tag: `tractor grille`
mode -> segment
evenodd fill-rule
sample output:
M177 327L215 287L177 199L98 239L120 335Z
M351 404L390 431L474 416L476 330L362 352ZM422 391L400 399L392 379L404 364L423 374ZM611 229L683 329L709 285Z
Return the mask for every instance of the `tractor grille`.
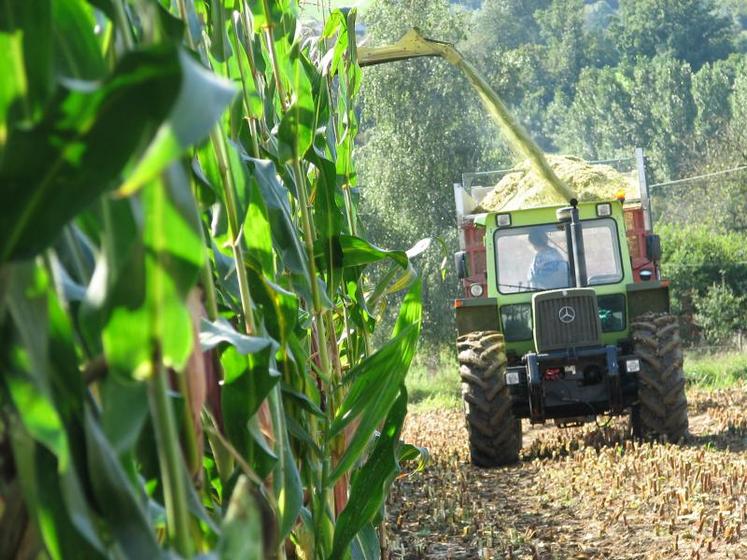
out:
M535 333L535 342L538 352L544 352L554 350L592 346L601 344L601 328L596 295L593 289L568 289L541 293L534 296L533 303Z

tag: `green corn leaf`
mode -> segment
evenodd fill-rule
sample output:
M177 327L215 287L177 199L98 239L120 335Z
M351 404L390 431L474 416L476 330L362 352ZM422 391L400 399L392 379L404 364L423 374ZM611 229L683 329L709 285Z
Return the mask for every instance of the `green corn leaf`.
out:
M338 518L335 531L333 548L330 560L341 559L353 538L360 531L375 517L384 503L392 481L399 472L398 453L399 438L407 409L407 393L403 384L399 389L399 393L386 418L381 433L369 458L353 478L348 504Z
M311 82L307 74L302 60L304 56L300 49L299 45L295 45L288 56L288 74L293 100L281 120L278 131L278 155L281 162L300 159L312 145L315 127L315 109Z
M123 457L135 449L149 414L146 385L123 376L109 375L100 383L100 389L102 404L101 427L117 455Z
M29 122L36 121L54 88L53 61L52 5L51 0L40 0L36 2L19 2L15 0L0 0L0 68L3 68L3 78L0 82L0 159L2 155L2 147L14 123L19 120Z
M307 412L320 418L324 418L325 416L322 410L306 395L297 391L286 385L282 385L282 391L284 396L289 398Z
M255 43L245 41L243 36L244 32L244 27L243 22L236 22L236 28L239 34L233 33L229 34L233 50L235 56L228 60L229 75L232 79L241 81L245 104L244 108L248 113L243 116L258 119L264 118L264 104L260 92L257 88L257 84L252 73L249 58L246 52L252 52L253 58L257 58L255 47Z
M53 12L54 40L53 49L55 68L58 78L72 78L80 80L97 80L103 78L106 72L106 66L94 30L96 23L92 7L83 0L54 0L53 5Z
M240 217L246 213L248 187L247 189L248 176L246 165L242 164L241 147L232 142L228 142L227 147L231 177L237 188L237 211ZM206 182L225 204L223 180L218 161L211 143L206 143L197 149L199 167L204 173L204 178ZM219 231L227 231L227 224L222 216L224 226Z
M11 314L24 349L16 345L9 347L9 354L0 359L5 374L4 383L25 429L17 434L20 439L33 438L40 447L26 458L32 465L22 472L30 502L36 503L32 494L44 486L45 502L55 509L54 526L49 526L45 539L51 548L52 533L62 532L61 541L74 543L69 550L79 546L78 554L84 554L91 546L103 556L104 547L96 529L99 524L86 500L83 488L89 481L78 478L86 473L82 422L83 386L75 351L71 324L42 268L31 263L14 266L10 288ZM34 474L37 465L43 463L49 471L42 476ZM39 504L36 512L43 516L44 505ZM85 539L87 545L77 543L79 538ZM71 532L67 526L71 524L75 529ZM49 453L41 452L42 445ZM33 444L26 442L24 449Z
M274 344L274 341L268 338L256 337L245 335L236 331L232 325L225 319L219 318L215 322L211 322L206 319L202 320L200 332L200 343L203 351L207 351L217 346L222 343L228 343L234 347L238 353L244 355L261 352Z
M4 185L7 201L0 210L0 262L10 259L31 257L49 245L68 221L114 184L139 147L153 135L157 126L167 117L181 79L180 59L177 49L159 47L125 55L109 79L97 87L87 84L75 83L76 89L64 88L60 90L41 121L32 128L10 130L3 159L0 163L0 184Z
M389 258L401 267L406 269L410 263L407 255L404 251L386 250L378 247L361 238L355 236L342 234L340 237L340 243L343 254L343 262L345 267L363 266L381 261Z
M149 184L143 191L142 217L143 229L139 232L133 215L126 212L126 208L117 208L119 233L114 229L108 233L115 238L110 243L114 246L128 243L128 237L135 236L135 242L130 241L128 253L110 253L100 266L110 268L121 273L112 278L103 308L104 346L110 367L126 377L144 379L150 375L154 344L158 341L164 364L181 372L193 346L191 319L185 303L189 291L195 283L204 255L200 232L199 220L186 179L180 167L173 167L163 181ZM131 267L122 265L132 263Z
M355 536L351 545L351 556L352 560L381 560L381 544L377 533L373 525L369 524L361 529Z
M355 138L355 133L347 130L337 147L337 158L335 164L339 184L346 184L349 188L357 185L357 176L353 160L353 154Z
M325 69L329 74L333 76L337 73L338 69L343 63L348 41L348 32L347 21L344 13L340 10L334 10L329 16L322 34L322 38L330 38L337 34L337 39L333 48L327 55L325 62Z
M223 62L232 56L231 45L226 32L227 13L224 4L224 0L210 0L210 47L211 53L216 60Z
M286 0L275 1L253 0L248 1L253 16L254 26L254 32L262 32L265 28L272 27L280 23L285 11L289 9L290 2Z
M238 558L249 560L262 560L267 557L263 548L262 518L260 509L255 498L249 480L242 474L236 484L221 527L221 536L216 549L218 559L231 560Z
M275 268L272 239L272 229L267 208L260 189L255 178L248 182L248 205L243 227L245 232L250 230L252 235L245 235L244 238L246 243L248 256L252 257L260 264L262 272L272 279L275 274Z
M162 555L146 512L143 502L139 499L96 420L93 412L86 406L85 417L85 435L88 454L88 469L95 499L103 517L108 521L110 528L126 556L133 558L158 558Z
M281 542L288 536L295 525L303 503L303 489L300 477L288 436L285 420L285 414L279 386L275 386L269 395L268 400L272 418L275 438L275 450L278 460L276 467L273 473L273 488L276 496L278 507L278 531Z
M89 522L81 510L73 510L74 518L68 512L65 502L65 489L64 474L62 484L58 473L59 465L56 457L46 448L38 443L18 423L13 423L8 427L16 468L19 475L26 504L39 529L41 540L48 555L54 560L76 557L83 558L106 558L99 543L99 550L93 547L76 529ZM97 535L91 534L89 540L98 541ZM71 470L66 472L72 476ZM72 524L74 519L77 525Z
M270 367L272 349L270 345L260 352L242 356L234 347L230 346L221 355L221 364L224 374L224 380L221 392L221 406L226 434L233 445L243 456L250 457L250 465L259 452L266 454L266 450L256 448L262 445L262 435L258 433L252 435L249 423L263 401L280 379L280 373Z
M293 338L297 324L299 304L299 297L294 293L273 282L248 267L247 271L255 305L260 309L264 325L270 337L277 341L283 346L287 346Z
M316 245L322 248L324 259L324 268L330 276L335 269L341 268L343 252L339 238L344 228L344 216L338 201L342 199L342 195L337 186L335 167L334 163L317 155L312 149L308 160L312 161L317 170L317 179L314 183L314 219L316 227L317 237ZM329 279L327 283L333 283Z
M315 460L321 460L324 456L321 449L313 439L307 430L292 416L287 416L285 420L289 436L291 436L301 443L315 455Z
M141 160L119 189L121 196L130 194L155 177L170 164L182 155L188 147L201 141L206 137L236 94L236 90L231 84L208 71L183 50L179 50L178 59L181 76L181 85L167 120L161 127Z
M15 33L0 33L0 68L4 69L5 76L0 85L0 161L2 161L2 156L8 133L8 128L12 127L15 121L22 118L22 108L24 104L28 87L26 74L23 62L23 48L22 35L20 31Z
M12 399L26 428L32 437L44 445L56 456L62 470L68 469L71 461L70 441L64 426L65 421L73 420L74 409L79 405L82 397L82 387L76 366L77 360L74 352L69 352L62 337L71 335L62 321L66 319L53 296L51 284L45 270L31 262L13 266L11 273L8 300L10 315L17 332L19 345L14 347L10 355L6 382ZM52 358L56 358L61 361L57 364ZM72 379L68 369L72 368Z
M278 461L278 456L270 446L262 433L257 415L251 417L248 423L248 429L250 437L250 442L247 455L249 459L249 463L256 474L263 479L270 475Z
M50 398L28 378L24 376L7 372L5 381L14 405L19 412L24 426L32 438L42 444L53 453L59 462L59 469L64 470L70 469L70 452L68 440L61 418Z
M359 423L348 446L329 479L333 482L353 466L360 456L377 426L386 416L394 403L414 355L419 337L422 315L421 282L417 281L411 287L401 304L398 318L393 331L391 340L349 372L346 380L352 384L348 393L338 411L330 430L330 437L336 436L355 419L359 419Z
M309 278L307 257L290 211L289 196L287 188L280 182L274 165L271 161L248 158L250 166L260 188L267 210L267 215L272 227L272 236L277 253L289 270L305 278Z

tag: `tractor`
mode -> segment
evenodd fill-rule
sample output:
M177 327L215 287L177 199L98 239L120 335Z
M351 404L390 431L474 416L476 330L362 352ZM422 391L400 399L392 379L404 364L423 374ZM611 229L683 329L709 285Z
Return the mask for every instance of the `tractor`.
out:
M619 199L579 202L572 198L568 205L531 208L503 212L475 213L488 188L454 185L461 250L454 255L463 294L455 302L459 368L472 464L486 468L517 462L522 444L521 418L536 424L552 420L562 428L596 420L599 415L629 415L634 436L679 440L687 434L688 424L683 361L676 317L669 313L668 281L660 278L659 263L661 252L659 237L652 231L643 152L636 149L641 199L632 202ZM538 254L551 255L536 266Z

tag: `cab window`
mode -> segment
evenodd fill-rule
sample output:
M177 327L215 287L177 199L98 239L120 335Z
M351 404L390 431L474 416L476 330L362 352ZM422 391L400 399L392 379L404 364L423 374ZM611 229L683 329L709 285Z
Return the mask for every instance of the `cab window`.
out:
M495 232L494 244L496 255L498 288L500 293L505 294L567 288L573 285L572 271L570 266L569 249L564 228L559 224L549 224L501 229ZM583 230L588 284L592 286L616 283L622 280L623 274L616 223L610 218L583 221Z

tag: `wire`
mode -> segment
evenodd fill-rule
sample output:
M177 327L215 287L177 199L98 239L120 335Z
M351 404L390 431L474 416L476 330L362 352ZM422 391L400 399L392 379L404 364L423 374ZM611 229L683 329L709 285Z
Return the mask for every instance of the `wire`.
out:
M744 170L747 170L747 165L737 167L733 168L696 176L670 181L649 185L649 189L671 186L684 183L702 179L722 175L736 172Z
M702 268L715 267L735 265L747 265L747 261L726 261L728 262L714 263L696 263L692 264L684 263L661 263L661 267L668 268L672 267L675 268Z

